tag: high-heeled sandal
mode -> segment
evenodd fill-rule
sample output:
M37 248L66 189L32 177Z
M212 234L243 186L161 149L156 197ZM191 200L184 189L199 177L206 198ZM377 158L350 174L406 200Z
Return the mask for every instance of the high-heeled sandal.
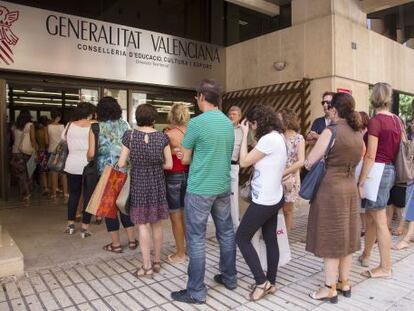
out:
M272 289L272 284L268 281L267 281L261 285L255 285L252 291L249 295L249 300L252 301L257 301L262 298L268 294L269 294ZM258 296L255 297L255 293L258 291L260 291Z
M141 266L141 268L140 268L133 273L133 275L137 278L145 277L146 278L153 278L153 276L154 272L152 267L151 267L147 269L143 267L145 266Z
M315 300L325 301L329 301L329 302L334 304L338 303L338 295L336 289L336 285L334 285L330 286L325 284L325 287L330 289L327 296L318 298L317 295L319 291L314 291L316 292L309 293L309 297Z
M342 293L344 297L350 298L351 296L351 287L349 281L350 280L338 280L336 287L337 291ZM342 289L345 287L347 287L350 289L346 290Z

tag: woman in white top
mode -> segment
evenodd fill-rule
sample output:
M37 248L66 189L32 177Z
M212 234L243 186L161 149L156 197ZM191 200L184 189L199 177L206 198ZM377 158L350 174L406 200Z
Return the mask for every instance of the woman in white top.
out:
M87 154L89 143L89 133L92 122L93 124L92 118L95 112L96 111L92 110L93 104L83 102L78 104L74 112L76 121L70 122L62 134L62 139L67 139L68 149L68 156L66 161L64 170L67 174L69 189L68 212L68 224L65 233L72 235L75 231L75 225L76 213L82 192L82 176L84 168L88 163ZM91 235L87 229L91 218L91 214L87 213L84 208L83 212L81 233L82 239Z
M10 163L11 171L12 175L15 179L18 185L20 196L23 201L26 201L30 199L30 179L27 172L27 162L30 158L31 154L26 154L21 151L21 146L25 135L30 135L30 140L33 150L37 150L37 145L35 135L35 131L33 123L31 121L32 118L29 109L22 109L18 117L17 118L15 126L12 129L14 142L12 148L12 155Z
M276 114L271 107L263 105L257 105L249 111L241 125L243 132L243 138L240 153L240 167L254 166L253 177L251 181L252 201L242 219L236 234L236 241L243 256L254 276L256 283L250 295L250 300L255 301L270 293L275 292L275 283L279 259L279 251L276 233L277 225L277 216L284 203L283 194L282 178L287 162L287 153L282 131L282 125ZM268 267L266 276L263 271L258 255L251 242L252 236L261 228L266 246ZM247 141L249 126L256 134L257 143L254 149L248 153L247 148Z
M47 126L48 136L48 151L49 155L55 151L61 139L62 134L64 130L64 125L60 124L62 113L58 110L52 110L51 113L52 123ZM66 199L69 195L68 194L67 180L65 174L53 171L49 171L50 189L50 198L55 198L58 187L58 177L61 183L64 196Z

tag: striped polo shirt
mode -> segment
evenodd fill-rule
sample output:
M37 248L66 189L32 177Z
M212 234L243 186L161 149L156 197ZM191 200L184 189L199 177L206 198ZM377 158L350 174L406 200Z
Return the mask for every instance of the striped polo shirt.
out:
M202 195L218 195L230 191L230 181L231 159L234 142L234 129L230 120L218 109L212 109L190 120L182 143L183 147L192 151L192 160L190 164L187 192Z

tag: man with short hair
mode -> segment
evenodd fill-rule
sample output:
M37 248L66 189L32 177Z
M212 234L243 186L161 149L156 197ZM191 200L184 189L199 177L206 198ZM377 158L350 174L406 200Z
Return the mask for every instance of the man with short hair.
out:
M331 104L332 99L335 94L334 92L325 92L322 97L322 101L321 103L323 107L324 112L324 116L319 118L315 119L311 127L311 131L307 134L306 139L307 142L312 145L315 144L319 136L326 127L330 124L331 120L330 112Z
M239 161L239 157L242 139L243 137L243 132L239 124L241 120L242 115L240 107L234 105L230 107L227 114L233 125L234 129L234 137L235 135L233 151L231 161L231 198L231 213L233 224L235 228L239 225Z
M182 144L182 164L190 164L188 183L184 206L185 212L187 247L189 259L187 289L171 293L171 298L179 302L201 304L206 302L207 290L204 282L205 272L205 241L208 218L211 212L216 228L216 234L220 247L220 260L219 267L220 273L214 277L215 281L230 289L237 288L236 269L236 250L235 237L230 210L230 169L234 140L234 131L232 123L218 108L221 101L221 91L217 83L212 80L203 80L198 87L196 96L197 104L202 114L190 120Z

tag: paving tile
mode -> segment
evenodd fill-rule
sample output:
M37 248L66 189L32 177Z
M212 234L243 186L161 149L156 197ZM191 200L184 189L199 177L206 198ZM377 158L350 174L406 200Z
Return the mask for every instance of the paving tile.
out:
M25 279L21 279L23 280L19 280L18 285L18 286L20 289L23 296L27 296L32 295L35 293L34 289L30 283L29 280ZM1 302L1 297L0 300Z
M130 311L125 305L121 303L119 299L118 299L114 296L111 295L104 298L104 299L109 306L111 306L111 308L117 311Z
M64 288L66 292L74 302L76 304L81 304L86 302L85 298L84 298L79 290L73 285L69 286Z
M77 284L77 286L80 292L85 296L88 301L94 300L99 298L98 296L92 288L86 283L79 283L81 284Z
M97 280L93 280L89 282L89 284L97 294L101 297L105 297L111 295L111 294L101 282Z
M94 308L88 303L84 303L82 304L81 304L77 306L80 309L78 310L85 311L94 311Z
M131 297L133 297L135 301L139 301L140 304L146 309L152 308L153 307L157 305L157 304L145 295L141 291L137 289L135 289L128 291L128 293Z
M21 296L19 290L15 282L9 282L5 284L5 288L8 299L10 300L18 298L22 297Z
M133 310L143 310L144 308L134 299L129 295L127 293L123 292L116 295L117 298L124 304L125 304L128 309Z
M59 309L59 307L56 301L50 292L41 292L39 295L39 297L46 309L46 310L51 311Z
M33 311L40 311L44 310L43 306L42 306L41 302L36 295L30 295L32 296L27 296L25 297L26 303L30 310Z
M64 308L73 305L73 304L70 299L67 295L63 290L64 289L58 288L60 289L56 289L52 290L52 293L58 302L60 306Z
M19 299L14 299L10 300L12 308L13 311L26 311L27 309L24 302L21 298L17 298Z
M96 310L101 311L111 311L111 310L108 306L103 300L99 299L91 301L91 303L95 308Z
M7 302L3 301L4 302L0 302L0 310L3 311L8 311L10 310L9 306Z

